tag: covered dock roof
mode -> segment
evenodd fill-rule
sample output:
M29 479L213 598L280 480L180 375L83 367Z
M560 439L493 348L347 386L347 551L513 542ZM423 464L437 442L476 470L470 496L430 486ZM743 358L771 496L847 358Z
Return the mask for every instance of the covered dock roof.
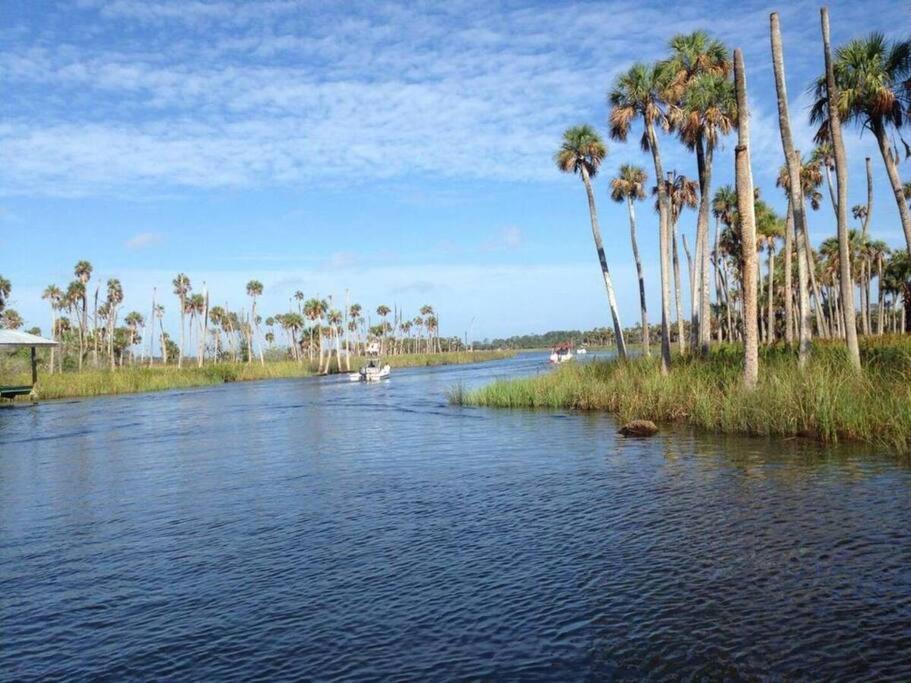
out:
M0 347L10 347L14 348L31 347L52 347L57 345L57 342L40 336L17 330L0 329Z

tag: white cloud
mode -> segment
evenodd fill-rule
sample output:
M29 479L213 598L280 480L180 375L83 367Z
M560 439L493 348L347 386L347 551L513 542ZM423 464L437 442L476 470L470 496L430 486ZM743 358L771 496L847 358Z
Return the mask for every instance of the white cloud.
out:
M142 232L136 234L125 242L125 246L131 250L141 250L159 244L163 241L163 237L160 233L152 232Z

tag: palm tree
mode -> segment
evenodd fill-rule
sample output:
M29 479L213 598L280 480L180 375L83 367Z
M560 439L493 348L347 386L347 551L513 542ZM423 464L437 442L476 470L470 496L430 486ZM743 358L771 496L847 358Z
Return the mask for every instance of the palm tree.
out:
M732 309L726 275L726 268L722 255L721 232L719 223L726 225L726 232L733 235L733 224L736 216L737 206L737 194L731 186L727 185L717 189L714 195L712 203L712 213L716 220L714 243L714 258L716 281L716 295L720 300L723 296L726 311L728 335L729 340L733 338L734 330ZM739 260L739 250L738 254L728 254L735 257ZM719 321L719 330L721 325Z
M336 349L337 369L341 373L341 331L343 320L343 315L341 311L334 309L328 312L327 317L327 322L330 332L330 339L334 336ZM330 351L330 359L327 359L325 373L328 374L331 357L331 348Z
M191 285L189 277L183 273L179 273L172 281L174 288L174 294L178 296L179 300L180 322L180 330L178 352L178 368L182 368L182 361L184 353L185 341L185 331L186 299L191 289Z
M3 328L13 330L19 329L23 324L23 320L20 314L15 310L7 307L0 316L0 328Z
M757 241L757 249L766 248L768 261L767 302L767 314L765 330L765 340L767 344L772 344L775 340L774 278L775 264L775 245L778 238L784 237L784 226L782 221L768 205L761 200L757 199L754 204L755 210ZM790 291L785 291L785 298L790 298Z
M646 197L645 186L647 175L645 169L631 164L622 164L616 177L611 180L610 185L612 199L617 202L626 202L629 216L631 244L637 271L639 287L642 337L642 342L645 355L650 357L650 340L643 270L639 253L636 235L636 221L634 203L642 200Z
M634 119L641 118L644 129L641 144L644 150L652 152L656 181L665 178L655 126L666 128L669 124L666 113L662 106L662 95L669 87L673 77L670 70L659 65L649 66L637 63L626 72L619 75L608 97L611 108L609 117L612 139L626 141ZM660 270L662 299L661 338L662 350L661 370L665 375L670 367L670 269L669 240L669 200L663 184L658 181Z
M607 152L606 146L595 130L586 124L567 129L564 134L562 144L554 158L556 165L563 173L579 173L587 194L591 228L606 290L615 334L617 341L618 354L621 359L626 359L626 349L614 289L607 262L600 230L594 194L591 183L591 178L595 177Z
M386 305L381 305L377 307L376 312L383 320L383 324L382 326L384 331L380 339L380 344L381 354L385 352L385 340L386 334L385 332L388 326L387 317L392 310Z
M251 317L253 322L256 336L259 336L259 325L256 319L256 303L257 297L262 295L263 291L263 287L262 283L256 280L250 280L246 286L246 291L252 300L252 308ZM259 345L259 354L261 365L264 365L264 356L261 342ZM252 362L252 346L250 352L250 357L249 361Z
M107 293L106 302L108 310L108 351L111 371L115 369L114 341L118 307L123 301L123 291L120 281L115 278L107 280Z
M139 335L139 331L145 322L144 318L138 311L132 311L125 316L124 321L129 333L129 341L128 345L130 348L139 341L141 341L141 337Z
M876 240L869 243L869 251L871 259L877 270L877 320L876 335L883 335L885 322L884 313L884 298L883 275L886 260L891 251L884 241Z
M819 141L811 155L811 161L816 163L824 170L830 199L834 213L837 215L837 203L834 186L832 178L832 172L835 167L834 149L831 142L823 141Z
M47 286L42 294L42 299L48 300L51 308L52 318L52 337L56 342L57 322L57 312L60 308L64 295L60 288L53 284ZM50 352L50 360L49 364L50 372L53 373L55 365L55 347L51 347ZM0 294L0 300L4 296ZM3 306L0 306L1 311Z
M678 343L681 354L686 351L686 345L682 307L681 283L678 250L678 238L677 227L680 216L684 208L695 208L697 204L698 190L697 182L690 179L673 171L669 173L666 183L666 191L670 201L670 214L669 221L671 228L670 232L672 251L672 260L674 279L674 296L678 334ZM696 283L692 266L689 270L690 283L691 303L695 301L695 293ZM653 187L653 194L657 194L657 187Z
M93 269L92 265L87 261L81 260L74 266L74 274L76 281L81 284L81 290L79 293L81 300L81 311L79 319L80 333L79 332L80 354L78 366L81 371L85 353L85 346L88 329L87 306L87 285L90 280Z
M11 284L9 280L0 275L0 314L4 311L12 289Z
M835 137L834 124L836 120L856 123L872 132L878 144L894 194L908 249L911 255L911 214L903 196L903 186L898 170L896 158L889 141L889 130L899 131L905 123L905 107L911 70L911 40L888 41L882 33L874 32L865 38L853 40L836 50L834 60L829 59L826 74L815 82L815 102L811 110L811 122L819 124L816 140L833 142L836 152L836 172L838 143ZM831 91L837 91L837 118L832 112L829 105Z
M696 154L700 194L695 247L696 254L692 292L692 320L694 341L698 341L702 354L707 353L711 335L710 321L708 225L711 196L711 178L714 149L720 135L729 134L736 120L736 104L730 75L731 67L730 53L721 42L712 38L704 31L696 31L690 34L675 36L670 43L672 54L665 66L673 73L673 81L668 93L670 120L677 130L681 141Z
M738 48L734 52L734 70L738 117L738 144L735 150L735 170L738 212L742 245L742 269L744 348L744 383L749 390L758 384L758 354L756 249L754 197L750 155L749 113L742 51Z
M837 186L837 224L839 244L839 274L846 343L850 362L855 368L860 369L860 358L857 338L850 250L847 222L847 165L841 127L842 106L832 106L842 101L842 97L836 77L830 46L828 7L821 7L822 35L826 74L824 92L828 116L826 126L827 134L833 145ZM906 228L909 250L911 250L911 223ZM845 99L849 100L853 97L850 92L845 92ZM848 80L846 84L849 88L854 85ZM852 108L848 108L849 116Z
M793 206L789 205L789 217L795 221L795 229L797 241L798 265L798 278L800 278L800 268L803 263L809 284L808 299L810 290L813 295L813 303L815 308L818 334L823 337L829 336L829 329L823 312L820 291L816 276L816 265L811 244L808 221L805 210L803 212L803 231L797 230L796 218L792 216ZM800 154L795 150L797 161L799 180L799 189L804 201L810 203L811 208L815 211L820 209L822 202L822 194L819 190L823 179L821 168L829 163L826 156L828 152L817 147L809 159L801 158ZM787 163L780 168L776 185L783 188L790 203L790 180ZM832 197L834 202L834 188L830 188L833 192ZM804 350L804 361L808 350Z

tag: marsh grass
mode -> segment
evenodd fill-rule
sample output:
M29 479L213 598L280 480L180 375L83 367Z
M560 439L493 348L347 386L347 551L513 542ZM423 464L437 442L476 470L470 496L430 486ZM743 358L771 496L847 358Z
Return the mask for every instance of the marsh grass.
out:
M826 443L860 441L903 454L911 454L911 339L904 337L866 338L862 343L863 372L852 372L842 344L815 343L811 361L802 373L793 350L780 346L762 349L760 383L754 392L742 388L742 351L735 346L718 346L707 359L677 357L670 374L662 377L657 359L636 359L628 362L602 361L569 364L533 378L499 381L475 391L453 390L449 399L458 404L512 408L542 407L609 411L623 420L639 418L666 422L681 421L712 431L761 435L810 436Z
M245 363L215 363L197 367L191 359L181 370L174 366L128 366L114 370L86 370L51 374L44 372L40 373L36 396L42 399L68 398L144 392L212 385L229 382L304 377L316 374L318 367L305 361L301 364L290 360ZM479 351L474 353L460 352L429 354L409 354L384 358L393 368L475 363L499 359L511 356L511 352ZM29 384L29 376L20 362L17 367L7 363L6 372L2 373L3 384ZM351 367L354 372L365 362L363 358L351 357ZM334 358L329 372L339 372Z

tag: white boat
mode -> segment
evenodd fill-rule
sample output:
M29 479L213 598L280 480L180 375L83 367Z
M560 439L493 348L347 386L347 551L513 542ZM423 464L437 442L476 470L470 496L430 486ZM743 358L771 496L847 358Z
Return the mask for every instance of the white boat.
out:
M583 347L581 348L579 348L576 352L577 355L583 355L587 354L587 349Z
M390 375L391 369L389 364L380 365L379 361L375 360L370 360L367 365L363 366L358 372L349 374L349 380L354 381L373 382L382 380Z
M574 356L571 347L565 344L561 344L553 349L548 361L552 364L558 364L572 360Z

